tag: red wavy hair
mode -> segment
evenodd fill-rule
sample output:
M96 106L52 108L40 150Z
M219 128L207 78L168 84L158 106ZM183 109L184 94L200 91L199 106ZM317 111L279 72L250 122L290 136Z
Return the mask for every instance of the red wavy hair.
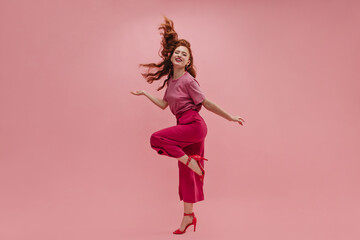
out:
M151 84L154 80L158 80L167 74L167 78L164 82L162 86L157 89L158 91L162 89L169 80L172 75L173 77L173 69L171 59L172 54L177 47L182 46L186 47L189 51L190 55L190 65L184 69L191 74L195 79L196 75L196 72L194 68L193 61L193 57L190 43L184 39L178 39L178 35L174 29L174 25L173 21L164 16L165 23L161 24L158 29L163 31L161 32L162 38L161 47L159 51L159 55L162 59L162 61L158 63L140 64L139 63L139 67L143 66L148 68L148 71L145 73L141 73L143 77L147 80L147 82ZM151 73L150 70L156 69L156 72Z

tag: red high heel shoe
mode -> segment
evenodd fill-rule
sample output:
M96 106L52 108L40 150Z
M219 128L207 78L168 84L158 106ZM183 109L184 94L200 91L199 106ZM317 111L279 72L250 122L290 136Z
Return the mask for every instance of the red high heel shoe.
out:
M205 171L201 165L199 161L201 160L205 160L208 161L208 159L201 157L203 156L197 155L190 155L188 158L186 165L187 167L189 163L190 163L191 159L192 158L196 160L198 165L200 168L202 172L202 175L199 175L201 181L204 182L204 179Z
M184 213L184 216L193 216L193 220L191 224L190 222L185 228L184 231L182 231L179 229L176 230L172 233L175 234L181 234L185 233L187 228L192 225L194 225L194 233L196 229L197 220L194 214L194 212L190 214L188 214Z

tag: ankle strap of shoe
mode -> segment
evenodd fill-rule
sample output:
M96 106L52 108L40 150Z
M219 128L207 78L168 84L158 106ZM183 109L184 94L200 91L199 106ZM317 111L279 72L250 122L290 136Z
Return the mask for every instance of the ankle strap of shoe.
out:
M184 216L194 216L194 212L190 214L184 213Z

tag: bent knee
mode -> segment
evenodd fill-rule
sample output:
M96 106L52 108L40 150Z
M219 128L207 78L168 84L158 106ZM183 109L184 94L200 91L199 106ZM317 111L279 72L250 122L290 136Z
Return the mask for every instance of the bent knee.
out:
M160 142L160 138L161 138L157 133L153 133L150 138L150 144L153 146L159 145L157 144Z
M160 149L161 145L160 138L161 138L160 136L156 134L152 134L150 138L150 144L153 149L156 150L158 154L162 154L164 153L163 150Z

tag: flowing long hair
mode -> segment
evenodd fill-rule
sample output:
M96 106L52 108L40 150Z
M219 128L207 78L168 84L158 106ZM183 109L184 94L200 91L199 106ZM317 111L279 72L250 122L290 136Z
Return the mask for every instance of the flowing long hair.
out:
M184 69L191 74L195 79L196 75L196 72L194 68L193 62L193 58L190 43L184 39L178 39L178 35L174 29L174 25L173 21L164 16L165 23L161 24L158 29L163 31L161 32L162 38L161 47L159 51L159 55L162 59L162 61L158 63L140 64L139 63L139 67L143 66L148 68L148 71L145 73L141 73L143 77L147 80L147 82L151 84L154 80L158 80L167 74L167 79L163 83L163 85L157 89L157 91L161 90L173 75L173 68L171 60L171 57L175 49L180 46L185 46L189 50L190 56L189 60L191 64ZM157 72L150 72L153 68Z

